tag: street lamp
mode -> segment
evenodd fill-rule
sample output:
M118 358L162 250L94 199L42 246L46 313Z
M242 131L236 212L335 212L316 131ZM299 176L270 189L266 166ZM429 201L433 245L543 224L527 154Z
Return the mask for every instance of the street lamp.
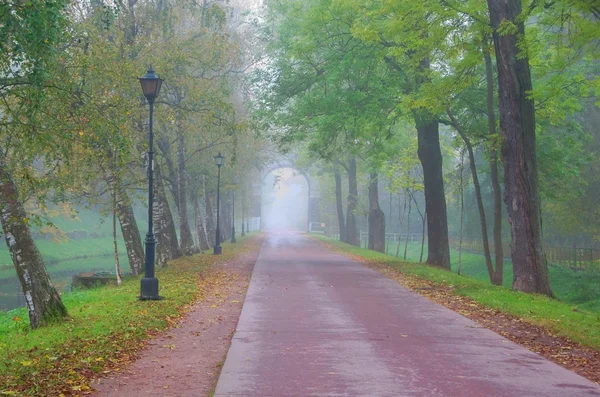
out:
M158 295L159 284L158 280L155 276L155 250L156 242L153 230L153 222L152 218L153 212L153 111L155 98L158 96L163 80L158 77L150 67L145 76L139 78L143 93L149 104L149 149L147 158L148 162L148 174L149 188L148 193L149 197L148 206L148 231L145 242L145 275L141 282L141 287L140 300L158 300L162 298Z
M218 255L222 253L222 248L220 244L221 240L220 231L220 180L221 168L224 163L224 156L219 152L217 156L213 157L218 168L218 173L217 196L217 215L216 236L214 250L214 255Z

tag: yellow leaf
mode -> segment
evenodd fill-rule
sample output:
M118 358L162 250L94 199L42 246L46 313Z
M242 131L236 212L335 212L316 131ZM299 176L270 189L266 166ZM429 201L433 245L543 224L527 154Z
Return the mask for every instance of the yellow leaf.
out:
M32 361L24 360L26 361L21 361L21 365L27 367L32 365Z
M105 360L101 357L99 357L94 361L98 362L102 362Z

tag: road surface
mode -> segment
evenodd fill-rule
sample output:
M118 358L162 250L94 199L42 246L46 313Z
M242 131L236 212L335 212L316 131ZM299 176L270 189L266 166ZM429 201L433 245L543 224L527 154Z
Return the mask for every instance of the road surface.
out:
M238 396L282 397L287 396L428 396L545 396L600 396L600 387L454 312L432 302L374 271L341 255L332 253L302 234L273 233L267 236L256 264L238 325L215 391L215 397Z

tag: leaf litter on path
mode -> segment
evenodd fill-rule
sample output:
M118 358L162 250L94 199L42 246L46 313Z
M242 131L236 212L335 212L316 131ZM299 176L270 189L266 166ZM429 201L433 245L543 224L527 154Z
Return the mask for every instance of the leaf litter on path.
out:
M528 322L515 316L496 309L490 309L472 299L455 294L453 286L434 282L404 273L383 263L348 253L322 242L326 247L365 265L396 281L407 288L427 298L460 314L518 344L588 379L600 384L600 351L573 341L565 337L552 334L548 329Z
M214 388L224 360L239 317L252 270L258 254L262 239L254 239L240 255L221 264L217 263L199 277L198 294L201 298L194 304L189 306L186 314L177 323L175 327L149 341L145 350L141 351L136 361L119 373L104 379L100 379L92 385L101 396L118 396L150 393L157 389L169 389L168 395L178 395L185 393L196 395L208 395ZM149 379L148 374L153 374Z

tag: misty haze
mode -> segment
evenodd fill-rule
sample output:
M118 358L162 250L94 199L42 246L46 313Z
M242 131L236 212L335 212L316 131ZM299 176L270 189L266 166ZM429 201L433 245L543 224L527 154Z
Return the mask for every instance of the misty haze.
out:
M600 396L600 5L597 0L427 0L419 1L301 0L0 0L0 227L5 244L0 247L0 396L245 396L294 397L327 396L401 397Z

